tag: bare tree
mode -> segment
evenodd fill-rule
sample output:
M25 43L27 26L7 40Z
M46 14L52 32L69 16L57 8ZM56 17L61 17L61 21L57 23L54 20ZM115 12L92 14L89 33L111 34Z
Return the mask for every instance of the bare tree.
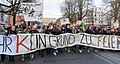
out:
M5 1L9 4L4 4L0 3L1 8L0 11L0 12L8 15L12 15L13 17L13 25L15 25L16 18L16 14L18 14L20 12L19 7L20 9L20 4L21 0L7 0Z
M93 1L91 0L75 0L74 4L73 2L72 4L71 1L66 1L60 6L61 10L61 12L62 12L64 17L68 17L69 18L71 22L78 20L82 20L82 18L84 18L87 14L89 10L88 11L89 7L92 7L93 5Z
M106 13L109 17L110 15L111 21L113 18L115 23L118 19L119 23L120 26L120 0L103 0L104 5L106 5L106 9L108 9L108 11Z
M7 4L0 3L1 8L0 11L0 12L8 15L12 15L13 17L13 25L15 25L16 17L17 14L22 13L21 7L20 3L23 2L32 2L36 0L6 0L6 3L9 3Z
M30 2L34 2L36 0L22 0L22 2L28 2L26 3Z
M70 20L71 22L73 14L75 12L72 12L73 10L72 11L73 7L70 2L66 1L65 1L61 7L61 12L62 12L64 17L68 17Z

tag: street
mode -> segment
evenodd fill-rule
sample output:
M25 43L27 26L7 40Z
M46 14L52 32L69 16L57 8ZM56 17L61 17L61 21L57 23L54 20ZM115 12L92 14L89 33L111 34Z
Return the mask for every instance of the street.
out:
M95 52L95 51L86 52L85 49L82 53L76 52L77 53L73 52L67 53L69 52L60 53L56 56L55 56L51 54L50 55L48 54L44 55L44 57L41 57L38 53L37 51L35 54L35 58L33 60L29 58L25 58L25 60L23 63L21 60L21 56L16 56L15 58L15 62L9 62L8 60L8 56L6 59L5 64L120 64L120 52L116 51L107 51L109 50Z

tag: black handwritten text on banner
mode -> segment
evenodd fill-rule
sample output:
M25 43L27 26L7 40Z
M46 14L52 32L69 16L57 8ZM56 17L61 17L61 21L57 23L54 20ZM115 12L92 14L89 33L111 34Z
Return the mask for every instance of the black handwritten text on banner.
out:
M119 36L111 35L94 35L81 33L79 34L63 34L55 36L55 35L38 34L26 34L12 35L10 36L0 35L0 54L14 55L25 54L30 53L35 51L44 49L49 48L55 48L53 49L61 48L70 47L76 45L81 45L97 48L105 49L116 50L120 50L120 38Z

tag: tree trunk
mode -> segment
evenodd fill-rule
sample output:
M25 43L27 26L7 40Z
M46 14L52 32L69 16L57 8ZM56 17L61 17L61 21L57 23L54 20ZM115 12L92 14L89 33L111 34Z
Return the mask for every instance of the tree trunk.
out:
M17 14L13 15L13 26L15 26L16 20L16 15Z
M120 26L120 20L118 22L119 24L119 28Z
M118 20L119 26L120 28L120 17Z

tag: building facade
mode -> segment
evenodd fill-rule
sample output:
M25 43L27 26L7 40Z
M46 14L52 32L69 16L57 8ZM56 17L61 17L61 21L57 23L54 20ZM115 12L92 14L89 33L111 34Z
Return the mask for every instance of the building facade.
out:
M41 22L42 22L43 25L49 25L50 23L54 23L52 24L56 23L57 19L55 18L43 18Z
M105 11L104 7L94 7L90 9L89 10L89 11L85 18L84 17L85 20L86 25L87 24L100 25L108 25L107 16L105 15Z

